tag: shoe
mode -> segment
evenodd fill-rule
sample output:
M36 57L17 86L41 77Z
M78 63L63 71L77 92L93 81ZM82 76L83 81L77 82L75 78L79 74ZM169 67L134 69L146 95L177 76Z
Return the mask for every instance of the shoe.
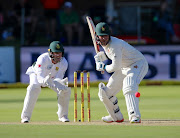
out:
M29 123L29 121L28 117L26 117L22 119L21 122L22 123Z
M106 117L102 117L102 120L107 123L110 123L115 122L119 123L124 121L124 118L120 119L121 120L113 121L113 120L111 116L104 116Z
M70 122L70 121L66 115L64 116L60 118L59 117L59 121L64 122Z
M141 119L138 117L132 117L131 121L129 122L132 123L141 123Z

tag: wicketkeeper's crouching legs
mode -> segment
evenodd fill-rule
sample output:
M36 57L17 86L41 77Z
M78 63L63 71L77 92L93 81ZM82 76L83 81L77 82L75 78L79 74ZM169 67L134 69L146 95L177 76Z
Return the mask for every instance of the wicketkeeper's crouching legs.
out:
M98 95L100 99L104 104L109 114L109 116L102 117L102 119L103 121L108 123L115 122L123 122L124 120L123 116L118 105L118 99L116 98L117 97L112 95L110 96L109 97L106 91L106 85L105 87L104 83L100 83L99 86L99 91Z
M65 79L63 80L57 79L53 81L47 86L57 93L58 101L58 110L57 114L58 114L59 121L64 122L69 122L68 115L69 102L71 93L71 88L67 87L65 84L69 80ZM31 83L27 88L27 93L24 101L24 105L21 116L21 122L24 123L28 123L30 121L33 110L36 102L41 91L41 85L37 83L37 81L34 82L37 84ZM35 77L36 79L36 76L34 77L33 73L30 78L32 79L33 81Z
M70 120L68 118L69 100L70 102L71 89L72 88L68 87L68 78L66 78L62 80L58 79L55 79L53 82L54 87L50 88L52 89L57 93L58 105L58 113L57 111L59 121L64 122L69 122Z
M28 123L31 117L35 104L41 91L41 87L37 84L31 84L27 87L27 91L26 96L24 102L24 106L22 111L21 118L22 119L21 122L24 123Z
M65 90L61 90L57 96L59 97L57 97L58 101L58 110L57 114L58 114L59 121L64 122L69 122L68 115L69 103L71 92L71 88L69 87Z

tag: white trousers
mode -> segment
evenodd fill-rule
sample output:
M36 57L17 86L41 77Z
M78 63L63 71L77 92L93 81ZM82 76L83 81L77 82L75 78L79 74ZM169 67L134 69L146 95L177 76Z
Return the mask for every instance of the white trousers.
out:
M36 74L34 73L33 73L29 75L30 81L29 86L27 88L27 92L24 100L24 104L23 109L21 115L21 119L24 119L26 117L30 120L35 104L41 91L41 85L38 83Z

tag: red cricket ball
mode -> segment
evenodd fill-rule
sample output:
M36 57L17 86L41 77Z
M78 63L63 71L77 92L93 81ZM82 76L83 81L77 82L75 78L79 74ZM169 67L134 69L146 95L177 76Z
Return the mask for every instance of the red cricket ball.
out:
M136 92L135 95L136 97L140 97L140 93L138 92Z

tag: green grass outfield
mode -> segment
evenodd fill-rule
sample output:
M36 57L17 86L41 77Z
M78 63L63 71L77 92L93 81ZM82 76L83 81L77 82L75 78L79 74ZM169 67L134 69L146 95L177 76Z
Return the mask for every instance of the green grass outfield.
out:
M179 134L180 126L180 86L176 85L171 86L140 86L139 92L141 92L140 103L140 109L142 117L142 124L129 124L124 97L121 91L117 96L119 100L119 105L126 121L122 123L114 123L108 124L101 121L101 117L107 115L107 113L103 104L98 97L98 89L95 87L91 87L91 118L92 122L87 122L87 114L86 110L87 106L86 89L85 90L85 122L73 122L73 110L74 106L73 101L73 88L72 90L70 102L69 107L69 118L72 122L66 123L59 122L56 114L57 106L56 93L51 90L47 88L43 88L34 109L31 120L30 124L20 124L20 117L23 105L23 101L26 93L26 88L12 88L0 89L0 137L3 138L21 138L19 137L28 138L50 137L54 138L71 137L77 138L82 137L116 137L134 137L173 138L180 137L180 132ZM80 119L80 89L78 92L78 119Z

